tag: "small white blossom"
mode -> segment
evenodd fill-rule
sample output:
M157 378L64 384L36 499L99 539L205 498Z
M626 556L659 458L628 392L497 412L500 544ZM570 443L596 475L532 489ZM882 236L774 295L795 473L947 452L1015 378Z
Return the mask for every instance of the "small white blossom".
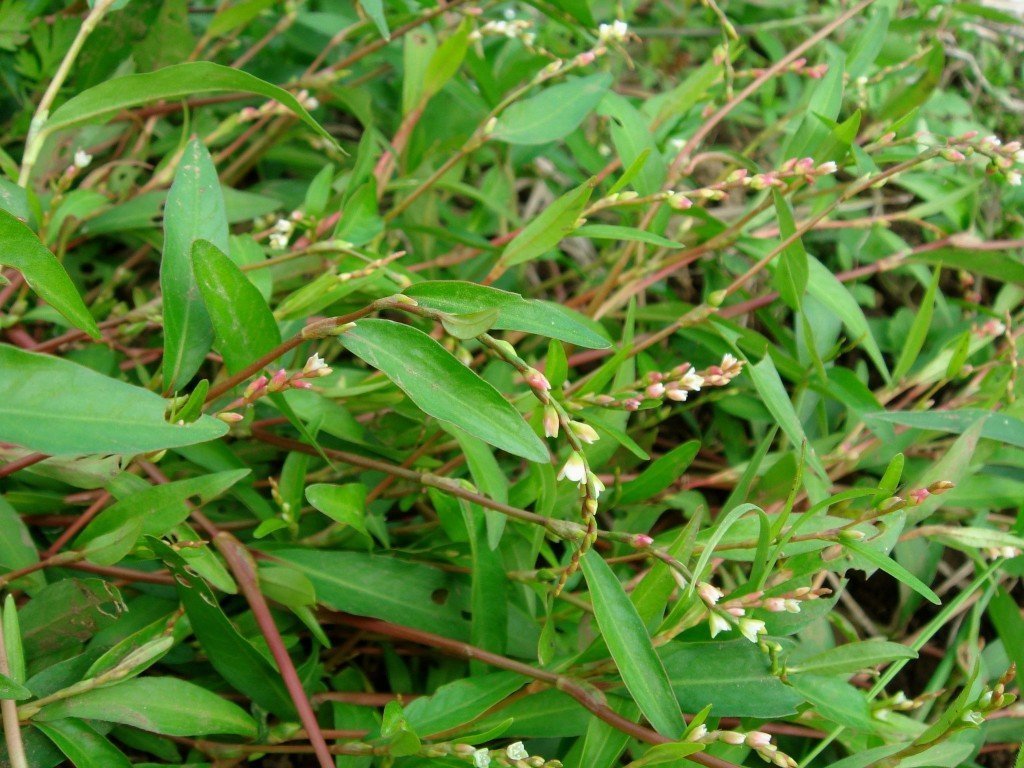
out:
M604 484L596 474L590 473L587 479L588 494L594 499L599 498L606 488Z
M755 749L761 749L771 744L771 738L769 734L764 732L755 730L747 733L745 737L745 741L746 745Z
M665 395L668 399L679 402L683 402L687 400L689 392L686 389L680 388L674 382L669 384L665 392Z
M581 455L574 450L569 456L558 475L558 479L567 479L578 484L585 482L587 472L585 464Z
M511 760L524 760L530 756L520 740L509 745L506 749L506 755Z
M84 150L80 149L75 152L74 159L74 166L80 169L83 169L89 166L93 160L93 156Z
M549 404L544 408L543 421L544 432L546 437L558 437L560 423L559 416L555 408Z
M693 742L699 742L709 734L705 724L702 723L691 730L686 739Z
M303 369L303 373L309 375L325 376L331 374L331 369L322 358L319 357L318 353L314 353L307 361Z
M603 24L599 25L598 34L599 41L603 43L612 42L624 42L628 36L629 32L628 24L621 20L617 20L609 24Z
M274 231L287 236L293 232L295 227L294 222L288 219L278 219L274 226Z
M270 235L269 240L270 246L275 250L283 250L287 248L289 240L288 236L280 233L275 232Z
M701 387L704 383L704 379L702 377L692 370L688 370L678 382L679 386L689 391L695 392L700 391Z
M1020 186L1022 183L1022 176L1020 172L1014 171L1007 171L1005 175L1007 183L1011 186Z
M697 593L706 604L713 605L717 604L720 599L724 596L723 592L712 584L705 582L700 582L697 587Z
M709 620L709 626L710 634L713 639L715 637L721 632L730 630L730 624L724 617L717 613L711 613Z
M491 762L491 758L489 752L486 748L481 748L473 751L473 761L476 768L488 768Z
M766 632L766 627L764 622L759 620L747 618L742 618L739 623L739 631L745 638L751 642L757 642L759 634Z
M569 426L576 437L583 442L589 444L593 444L599 439L599 435L593 427L585 423L576 421L570 421Z

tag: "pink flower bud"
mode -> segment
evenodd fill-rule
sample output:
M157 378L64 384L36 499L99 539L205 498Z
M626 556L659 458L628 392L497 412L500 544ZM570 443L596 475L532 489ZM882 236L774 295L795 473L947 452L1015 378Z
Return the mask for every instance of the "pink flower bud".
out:
M308 381L296 379L290 383L294 388L307 390L312 388L312 384Z
M770 745L771 743L771 738L769 734L759 731L751 731L746 734L745 741L746 745L755 749L760 749Z
M919 488L911 491L908 495L914 504L920 504L931 495L930 491L926 488Z
M544 375L535 369L531 368L525 374L524 379L529 386L535 390L545 392L550 391L551 385Z
M645 397L652 399L659 399L665 394L665 386L659 382L648 386L645 390Z
M226 412L217 413L216 418L228 424L240 422L244 419L244 415L239 413L226 411Z
M592 50L581 53L577 56L576 60L577 66L586 66L594 62L597 57L596 53Z
M243 398L246 400L251 400L258 396L266 386L268 382L267 376L260 376L247 386L243 393Z
M650 547L654 542L653 538L646 534L634 534L632 537L630 542L632 546L639 549Z
M630 398L625 400L623 404L625 410L633 412L639 410L641 403L638 399Z
M547 405L544 410L543 421L543 425L545 436L550 437L558 437L560 423L558 414L553 406Z

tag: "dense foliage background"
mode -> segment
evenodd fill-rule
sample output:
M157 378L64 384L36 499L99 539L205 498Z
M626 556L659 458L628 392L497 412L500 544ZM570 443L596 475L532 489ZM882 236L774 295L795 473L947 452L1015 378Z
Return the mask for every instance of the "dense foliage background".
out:
M923 0L400 2L113 0L0 0L0 528L2 765L14 768L164 766L634 766L1024 766L1013 666L1024 664L1020 577L1024 574L1024 416L1019 362L1024 284L1023 26L1017 4Z

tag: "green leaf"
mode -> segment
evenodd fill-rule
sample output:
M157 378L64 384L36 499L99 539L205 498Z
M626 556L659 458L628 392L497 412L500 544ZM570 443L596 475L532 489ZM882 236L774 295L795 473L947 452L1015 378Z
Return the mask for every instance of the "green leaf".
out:
M944 411L891 411L866 414L864 418L869 427L875 422L886 422L918 429L960 434L965 432L977 423L982 422L980 436L1024 449L1024 420L1002 412L994 412L977 409L960 409Z
M0 573L21 569L39 562L36 546L28 529L18 512L0 495ZM25 576L12 583L21 588L39 588L46 584L45 576L40 570Z
M576 230L575 236L597 239L632 241L642 242L666 248L683 248L684 244L664 237L655 233L632 227L595 224L582 226Z
M647 750L642 757L629 763L626 768L640 768L668 763L676 765L686 757L701 751L705 748L703 744L692 742L676 742L656 745Z
M199 239L192 245L191 260L196 280L216 337L215 346L222 356L227 369L232 375L281 344L280 331L273 315L259 291L238 267L218 247L207 241Z
M131 768L132 764L125 755L104 736L99 733L84 721L72 717L48 723L35 721L33 725L54 743L76 768Z
M510 672L500 672L457 680L439 687L432 695L415 699L405 708L405 716L411 726L419 733L425 736L441 733L470 723L525 685L527 680L521 676Z
M798 238L782 251L773 279L774 286L788 306L795 311L799 311L802 304L802 298L808 284L808 259L801 240ZM781 236L784 241L795 233L795 224L792 211L784 196L774 188L772 194L778 218Z
M249 473L248 468L225 471L153 486L139 492L134 492L103 511L86 526L73 544L76 549L89 551L91 546L102 537L108 536L133 523L139 524L132 535L114 552L106 552L106 557L99 559L91 555L89 559L102 565L109 565L117 562L130 552L140 535L160 537L187 519L190 511L186 500L197 495L202 503L221 495Z
M591 179L566 193L553 202L526 226L522 230L506 247L498 263L507 266L512 266L537 258L553 248L563 239L575 231L578 220L591 195L596 182Z
M279 549L267 546L265 550L273 558L290 564L305 574L314 585L319 601L325 606L357 615L376 618L463 640L469 640L469 626L461 613L464 602L456 599L452 592L460 587L460 580L453 575L425 565L352 551L314 551L306 549Z
M894 368L892 376L894 380L899 381L909 372L916 360L923 346L930 327L933 313L936 293L942 271L936 269L923 298L919 305L909 332L904 342L900 356Z
M822 675L848 675L899 659L915 659L918 655L916 651L901 644L882 640L870 640L842 645L805 658L792 659L787 662L787 671L795 673L804 673Z
M34 697L33 692L6 675L0 673L0 699L9 700L20 700Z
M808 442L799 418L770 356L766 355L759 363L746 368L762 401L792 444L797 447L806 444L806 455L808 463L821 477L828 477L815 450Z
M360 5L376 26L381 36L386 40L390 40L390 32L384 12L384 4L383 0L360 0Z
M241 92L253 94L277 101L288 108L320 135L334 143L334 139L307 111L292 94L241 70L210 62L200 61L172 65L153 72L129 75L108 80L82 91L61 105L48 119L43 128L44 134L82 124L102 121L114 116L123 110L149 102L193 97L201 93L222 92Z
M441 43L433 54L425 70L423 83L424 95L429 98L440 91L444 86L458 71L468 50L470 33L472 29L472 24L468 18L463 20L456 30Z
M9 594L5 597L2 615L3 642L6 653L9 678L19 684L26 680L26 663L17 606L13 596Z
M381 737L386 741L389 754L398 757L413 755L421 750L421 740L405 718L401 702L394 700L387 703L384 710L380 732Z
M0 208L0 265L12 267L20 271L26 282L36 293L76 327L86 332L95 339L100 339L100 331L63 266L29 227L6 211Z
M499 313L497 309L491 308L465 314L446 314L441 320L443 327L448 334L456 338L464 340L471 339L489 331L497 320Z
M667 488L674 482L679 479L696 456L701 446L700 441L692 440L677 446L653 462L636 478L625 484L617 501L620 504L630 504L648 499Z
M176 678L164 677L143 677L128 680L118 684L96 689L47 705L35 716L38 721L50 722L72 717L118 723L169 736L191 736L211 734L223 734L254 738L258 731L255 721L240 707L197 685Z
M771 673L770 664L758 646L743 639L727 641L672 643L666 649L663 658L673 691L686 711L695 712L710 703L713 717L753 717L768 719L792 715L803 701L803 697Z
M160 271L160 285L163 296L165 344L163 363L164 389L172 393L184 386L200 367L213 342L213 330L209 313L203 301L193 267L193 244L200 239L208 240L223 251L228 249L228 225L216 169L208 151L199 139L192 139L186 148L167 198L164 220L164 245Z
M557 304L522 298L521 295L473 283L460 281L425 281L411 286L403 292L425 307L451 313L471 313L493 308L499 312L493 327L499 330L514 330L545 336L588 348L604 349L610 346L600 326L583 316Z
M959 248L941 248L913 255L912 261L943 265L951 268L962 269L1009 283L1024 285L1024 264L1010 253L1005 252L970 248L964 238L960 241L964 245Z
M113 379L69 361L0 345L0 440L21 445L32 450L57 455L94 454L137 454L204 442L218 438L227 431L227 425L207 415L190 424L176 425L165 421L166 401L153 392Z
M257 650L249 640L242 636L223 611L210 587L200 578L191 573L185 560L165 543L150 537L149 544L172 572L179 597L187 613L194 633L214 669L233 687L250 698L261 707L283 718L295 718L294 706L275 664Z
M809 277L807 287L808 292L833 312L843 323L855 339L862 343L868 355L885 378L889 380L889 372L877 343L871 333L862 310L843 283L828 269L812 256L808 256Z
M938 597L927 585L890 557L862 543L854 541L844 541L843 546L855 554L859 555L907 586L934 604L941 605L941 601Z
M658 732L670 738L679 738L685 727L679 706L673 694L665 668L655 651L643 622L611 569L597 553L590 551L581 558L582 569L592 596L594 610L599 628L627 688L642 712Z
M516 455L538 462L549 461L547 448L522 417L494 388L457 360L435 340L411 326L381 319L363 319L343 335L345 347L370 365L385 373L422 410L429 415L454 424L490 444Z
M359 482L341 485L323 484L312 484L305 489L305 497L313 507L336 522L348 525L365 535L369 535L365 526L367 487Z
M607 72L569 80L547 88L534 97L512 104L499 117L491 136L496 139L513 144L543 144L563 138L576 129L588 115L596 108L611 84L612 76Z

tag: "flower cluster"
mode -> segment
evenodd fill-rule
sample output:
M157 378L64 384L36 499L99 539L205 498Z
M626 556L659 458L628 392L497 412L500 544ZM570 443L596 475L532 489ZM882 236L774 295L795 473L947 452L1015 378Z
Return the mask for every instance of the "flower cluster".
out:
M507 20L493 20L487 22L470 34L470 40L479 40L486 36L501 36L511 39L520 39L528 48L535 43L535 34L529 30L533 23L524 19L511 19Z
M765 622L746 616L750 610L759 608L774 613L785 612L800 613L802 601L818 599L832 593L828 588L801 587L784 594L765 598L762 591L750 593L739 598L721 603L724 593L721 589L707 582L698 582L695 591L707 609L710 634L714 639L719 633L736 628L749 642L758 642L760 636L766 632ZM686 583L679 574L673 573L682 588Z
M450 751L452 755L471 762L477 768L489 768L492 764L504 768L563 768L560 760L548 760L539 756L530 756L521 741L517 741L502 749L490 750L486 748L476 748L467 744L455 744Z
M781 751L772 743L770 734L758 730L746 732L723 730L716 730L710 731L702 724L694 728L687 736L687 740L707 744L719 742L737 746L744 745L756 751L763 760L781 768L796 768L797 764L795 760Z
M665 399L684 403L691 393L699 392L704 387L718 387L725 386L741 373L744 362L727 353L719 364L710 366L702 371L696 372L689 363L684 363L667 372L652 372L619 393L598 395L589 394L579 399L579 403L613 409L636 411L645 405L652 406Z
M600 24L598 30L598 40L602 43L621 43L627 41L630 34L628 24L624 21L618 19L613 22Z
M290 374L283 367L270 376L262 375L251 382L244 390L242 396L231 403L222 411L216 417L228 423L237 423L244 418L243 414L236 412L235 408L248 406L266 395L291 389L311 389L312 385L309 380L328 375L333 371L318 354L314 353L307 361L301 370Z

